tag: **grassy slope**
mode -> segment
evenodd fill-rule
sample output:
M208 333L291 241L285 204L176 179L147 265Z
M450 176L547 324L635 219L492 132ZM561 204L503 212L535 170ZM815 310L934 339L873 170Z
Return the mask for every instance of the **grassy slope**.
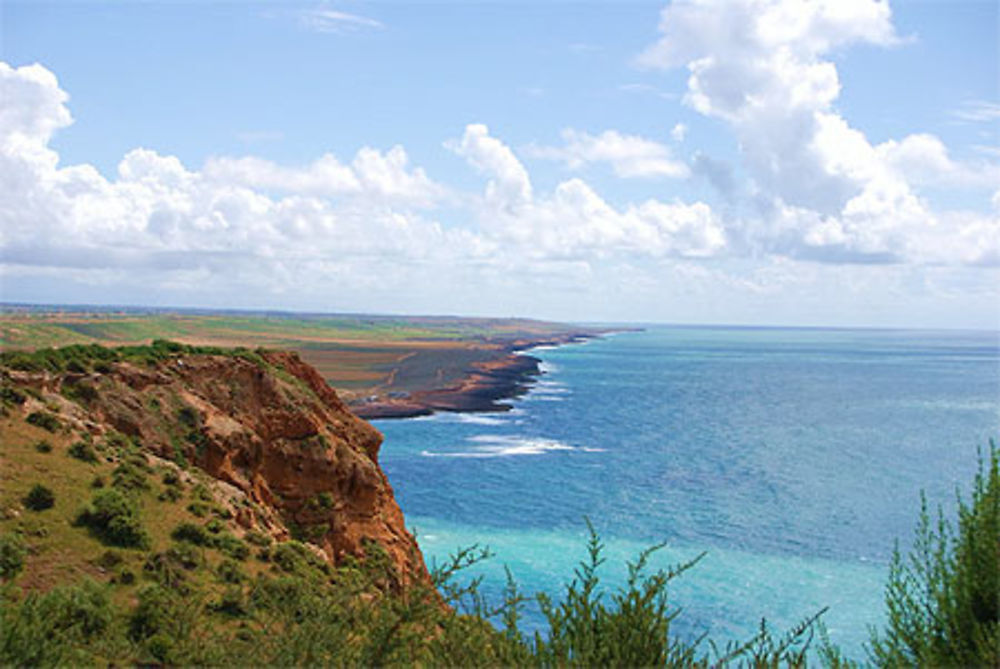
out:
M212 518L212 513L200 518L189 511L188 506L197 502L197 481L208 481L199 471L191 470L192 482L181 485L184 493L176 502L158 498L167 487L162 481L163 473L178 470L174 464L149 459L151 471L144 473L150 488L136 494L143 524L152 539L148 548L136 549L107 546L87 529L73 525L78 513L96 490L92 485L96 477L102 479L109 488L112 484L112 472L124 458L135 453L97 446L99 461L93 464L69 456L69 448L76 438L61 430L54 434L25 422L15 412L0 418L0 433L3 437L0 447L0 533L18 533L25 539L29 552L24 571L18 578L18 584L27 589L47 590L56 585L78 582L84 576L107 582L120 568L128 568L138 577L135 584L118 586L116 598L125 602L142 583L143 565L150 554L164 551L176 543L170 537L171 531L183 521L203 525ZM48 510L34 511L23 507L22 500L35 483L43 484L55 493L55 505ZM206 566L190 573L189 579L212 590L211 572L224 558L217 549L199 549ZM122 562L111 570L101 567L98 561L109 549L122 558ZM262 572L268 565L250 560L243 567L250 573ZM41 452L35 448L40 441L52 446L51 452Z

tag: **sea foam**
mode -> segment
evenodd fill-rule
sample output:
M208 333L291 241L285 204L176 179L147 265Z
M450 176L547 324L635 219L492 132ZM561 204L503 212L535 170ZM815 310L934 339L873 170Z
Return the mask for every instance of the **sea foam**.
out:
M465 440L470 446L468 450L445 451L433 451L423 450L420 455L427 457L480 458L532 455L543 455L547 453L559 451L602 452L604 449L588 447L576 447L557 440L543 438L512 435L476 435Z

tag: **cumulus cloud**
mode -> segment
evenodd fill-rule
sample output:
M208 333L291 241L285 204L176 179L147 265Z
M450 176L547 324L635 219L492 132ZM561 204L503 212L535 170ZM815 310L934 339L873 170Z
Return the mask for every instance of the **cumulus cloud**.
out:
M445 146L463 158L471 165L479 171L490 176L486 192L487 200L493 205L506 211L515 211L532 200L532 187L527 171L508 146L490 135L488 127L483 124L468 124L461 139L447 141Z
M144 285L150 289L233 295L384 294L418 307L432 292L467 293L474 305L481 282L536 281L574 291L590 274L591 263L620 254L638 254L647 258L712 256L726 247L722 224L707 204L649 201L616 210L582 180L570 179L546 194L535 194L527 170L510 148L482 125L472 124L448 146L488 179L484 193L458 198L411 164L404 148L361 148L349 164L328 153L305 166L285 166L257 157L213 157L197 170L177 158L140 147L127 152L110 178L88 164L63 166L49 143L55 131L73 122L55 75L38 65L15 69L1 65L0 86L5 102L0 119L0 242L4 277L50 279L56 271L76 285ZM477 224L444 226L433 217L438 207L457 206Z
M686 67L688 74L685 102L700 113L726 121L734 131L759 201L770 200L771 227L753 226L756 235L771 236L776 251L838 262L846 260L877 262L912 260L961 263L988 250L995 221L966 216L937 215L913 186L942 177L980 187L990 178L952 163L940 141L930 135L915 135L876 147L833 108L841 86L836 66L825 57L834 49L860 42L890 47L900 42L893 28L888 1L875 0L677 0L662 10L659 28L662 37L638 56L639 65L654 68ZM942 238L962 239L971 248L960 250L953 244L925 244L922 240Z
M480 221L497 237L513 243L527 255L550 258L576 258L624 253L651 256L679 256L702 257L717 254L727 245L721 221L706 203L664 203L653 200L619 210L609 204L581 179L576 178L561 182L550 196L534 197L527 179L527 172L512 150L481 125L469 125L461 140L449 143L457 152L490 177L479 213ZM499 192L510 193L513 197L497 198Z
M626 135L613 130L607 130L597 136L572 129L562 131L564 145L560 147L530 146L525 151L530 157L560 161L572 170L580 169L589 164L601 162L609 163L617 175L624 178L639 177L657 177L678 178L688 176L690 172L685 164L674 159L670 150L666 145L634 135ZM679 126L680 134L683 138L684 126Z
M408 169L406 154L398 147L385 152L363 148L348 167L327 156L304 168L282 168L261 159L214 159L202 171L187 168L175 157L140 148L131 151L119 162L116 179L107 179L90 165L59 166L59 156L47 145L54 130L72 122L64 103L67 97L52 74L38 65L15 69L0 64L0 85L5 102L0 120L0 208L4 265L70 267L97 269L128 268L167 273L205 271L218 276L243 272L280 275L313 264L337 264L349 257L400 259L415 262L447 252L475 257L482 246L463 232L448 230L394 203L425 202L442 190L420 170ZM341 202L330 196L358 195Z
M231 158L218 156L207 161L203 171L206 177L223 183L236 183L252 188L325 197L344 195L365 195L389 202L425 206L429 206L446 196L448 190L430 179L421 168L409 169L409 159L403 147L397 145L385 153L367 147L360 149L350 165L343 165L333 154L325 154L306 167L287 167L256 157Z

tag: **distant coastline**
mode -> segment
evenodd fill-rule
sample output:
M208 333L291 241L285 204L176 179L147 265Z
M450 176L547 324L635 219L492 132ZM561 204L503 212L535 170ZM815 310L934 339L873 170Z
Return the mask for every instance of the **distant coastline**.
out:
M512 407L503 401L525 394L541 372L539 359L529 354L536 347L560 346L630 329L617 326L588 326L515 318L483 318L444 316L412 316L225 310L201 310L131 306L39 305L0 303L0 343L4 350L29 350L78 344L99 344L107 346L146 344L156 339L167 339L185 344L295 351L321 374L355 413L364 418L409 418L438 412L504 412Z
M407 393L403 396L393 396L391 392L379 395L351 399L348 403L354 414L366 419L387 419L410 418L429 415L439 411L460 413L475 412L503 412L511 410L513 406L503 401L518 397L528 392L537 377L543 373L540 367L541 360L527 352L540 347L554 347L583 342L625 330L619 328L614 330L588 329L534 339L520 339L484 352L483 358L470 363L459 381L443 386L434 383L435 375L426 370L426 386Z

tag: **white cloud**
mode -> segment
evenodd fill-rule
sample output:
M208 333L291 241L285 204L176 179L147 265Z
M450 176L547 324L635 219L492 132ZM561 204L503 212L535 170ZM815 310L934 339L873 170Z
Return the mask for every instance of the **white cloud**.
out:
M747 226L756 239L748 240L751 246L770 243L772 251L832 261L879 261L962 262L980 255L991 244L990 220L935 213L914 187L921 183L931 184L943 178L972 187L981 187L997 174L996 169L968 168L952 162L940 141L929 135L915 135L875 147L833 108L841 86L835 64L824 58L831 50L859 42L888 46L898 44L888 3L883 0L676 0L662 11L660 25L661 39L638 55L638 64L653 68L687 67L689 75L685 103L701 113L724 120L734 129L745 163L770 223ZM950 244L933 248L917 241L941 236L962 240L964 251Z
M667 204L652 200L617 211L580 179L570 179L559 184L550 197L534 197L527 179L527 172L511 150L497 138L490 136L484 125L469 125L461 141L448 143L474 166L494 177L488 184L479 213L483 226L496 236L515 246L520 253L539 258L573 258L600 257L618 254L636 254L642 256L682 256L699 257L715 255L727 245L721 222L707 204L699 202L687 204L678 202ZM500 192L514 193L516 197L498 198ZM579 136L572 133L567 139L574 140Z
M965 103L951 113L957 119L968 122L992 122L1000 119L1000 103L980 100L972 100Z
M354 31L362 29L380 29L385 27L382 23L369 17L335 10L321 9L304 10L298 13L300 23L309 30L327 33L340 33Z
M500 208L509 211L514 211L532 200L532 187L528 173L509 147L490 135L487 126L482 124L470 124L466 128L461 140L449 140L445 146L463 158L479 171L492 177L487 186L486 196L488 201Z
M674 125L671 131L671 136L675 141L680 142L684 141L687 134L688 129L686 125L682 123L678 123Z
M976 164L955 162L948 154L948 150L942 141L934 135L926 134L911 134L900 141L890 140L875 147L879 158L911 184L922 185L946 185L958 187L988 188L1000 182L1000 163L991 163L983 162Z
M89 164L62 166L50 143L54 132L72 123L65 95L53 74L39 65L15 69L0 63L0 273L7 287L52 286L52 296L134 295L137 302L183 295L193 304L337 309L527 313L577 318L594 315L586 303L569 311L567 296L584 295L635 308L629 296L641 289L651 310L668 295L696 311L713 299L779 293L786 284L758 275L743 279L715 263L754 263L756 255L841 263L882 262L983 265L1000 263L1000 195L990 186L995 208L992 217L966 212L933 213L909 181L966 174L967 167L954 160L936 138L916 135L875 146L827 107L809 114L808 150L787 158L805 161L824 182L815 192L799 183L802 203L757 186L761 213L732 215L727 221L706 202L655 199L614 205L580 178L567 179L551 189L538 189L514 151L482 125L473 124L447 146L486 178L483 193L459 197L412 164L404 148L362 148L347 163L328 153L305 165L285 166L257 157L215 157L199 169L149 149L137 148L124 155L115 174L106 177ZM581 165L605 161L622 174L650 172L649 161L673 160L660 144L610 131L598 135L567 133L560 160ZM741 193L727 164L701 157L693 166L732 194ZM858 264L856 270L816 270L816 276L875 276ZM459 224L443 225L435 217L442 208ZM752 123L777 121L746 112ZM836 205L823 211L824 197ZM796 269L810 265L789 259Z
M686 177L691 173L685 164L674 159L669 148L665 145L638 136L622 134L614 130L606 130L598 136L572 129L562 131L564 145L560 147L528 146L524 152L531 157L561 161L572 169L580 169L591 163L608 162L619 177L628 178L638 177L651 178L659 177L674 178Z

